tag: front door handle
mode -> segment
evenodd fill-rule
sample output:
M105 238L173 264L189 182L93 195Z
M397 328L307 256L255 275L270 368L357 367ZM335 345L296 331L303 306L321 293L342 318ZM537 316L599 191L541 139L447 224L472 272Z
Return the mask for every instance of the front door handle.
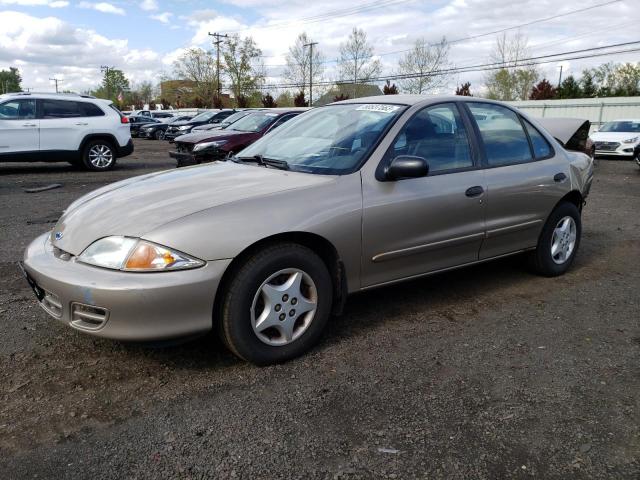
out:
M76 123L75 125L80 126L85 126L89 124L85 122L78 122L80 123Z
M557 173L553 178L555 182L563 182L567 178L565 174L563 173Z
M24 127L35 127L38 125L36 124L32 124L26 123L28 124L23 124Z
M482 186L474 186L469 188L468 188L464 194L468 197L476 197L481 195L485 192Z

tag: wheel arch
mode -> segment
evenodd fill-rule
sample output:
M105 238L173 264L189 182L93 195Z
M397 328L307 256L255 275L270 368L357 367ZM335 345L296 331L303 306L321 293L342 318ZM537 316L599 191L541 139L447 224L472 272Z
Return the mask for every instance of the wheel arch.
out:
M225 292L232 277L246 259L256 252L268 246L279 243L295 243L307 247L319 256L328 268L332 281L334 293L332 312L335 316L341 314L348 292L346 276L344 266L334 245L324 237L314 233L297 231L274 234L257 241L247 247L235 257L224 273L217 289L214 302L214 314L218 313Z
M574 204L578 209L581 213L584 202L584 198L580 191L574 189L569 192L562 197L554 207L554 210L561 202L568 202Z
M119 144L116 138L113 134L105 133L93 133L85 136L82 141L79 148L79 154L83 155L86 145L90 142L94 140L105 140L109 142L112 146L114 155L118 157Z

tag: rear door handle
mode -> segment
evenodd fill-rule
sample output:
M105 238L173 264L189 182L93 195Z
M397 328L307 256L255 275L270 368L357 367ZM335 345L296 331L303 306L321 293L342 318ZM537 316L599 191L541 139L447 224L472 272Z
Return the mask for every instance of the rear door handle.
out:
M555 182L563 182L567 178L565 174L563 173L557 173L553 178Z
M26 123L28 124L23 124L24 127L35 127L38 125L36 124L30 124Z
M75 125L80 126L85 126L89 124L84 122L78 122L80 123L76 123Z
M468 197L476 197L481 195L485 192L482 186L474 186L469 188L468 188L464 194Z

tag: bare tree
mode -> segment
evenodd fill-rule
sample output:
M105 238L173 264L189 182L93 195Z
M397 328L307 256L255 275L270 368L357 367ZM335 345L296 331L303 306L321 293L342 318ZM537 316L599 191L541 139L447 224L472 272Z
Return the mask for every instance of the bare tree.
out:
M190 48L173 64L174 73L177 78L191 81L193 85L192 91L194 96L198 98L206 104L211 102L217 91L217 68L215 58L210 54L212 53L199 48Z
M247 37L241 40L237 34L229 37L225 45L223 54L226 67L226 71L231 83L231 89L234 95L237 100L248 97L258 88L265 78L263 65L259 62L262 52L251 37Z
M286 67L283 73L283 77L301 88L305 88L309 81L311 69L313 76L313 84L322 80L324 71L324 57L317 47L313 49L313 54L310 58L310 52L309 47L304 47L312 42L309 36L303 32L296 39L295 43L290 47L286 57Z
M513 37L503 33L497 40L490 58L492 62L496 63L502 68L490 71L485 80L489 98L508 101L515 100L526 100L539 77L539 73L535 66L526 65L524 60L530 55L527 37L518 32Z
M449 80L449 76L438 72L449 67L448 54L449 56L449 46L444 37L437 44L431 45L423 38L418 38L415 43L412 49L403 56L399 61L399 73L402 75L416 75L411 78L404 79L399 82L403 89L412 94L421 94L438 89L446 85Z
M340 74L343 80L353 80L353 96L358 97L358 84L367 82L381 73L381 64L379 60L373 58L374 52L373 47L368 43L366 34L364 31L354 27L347 41L340 45L340 57L338 60L338 66Z

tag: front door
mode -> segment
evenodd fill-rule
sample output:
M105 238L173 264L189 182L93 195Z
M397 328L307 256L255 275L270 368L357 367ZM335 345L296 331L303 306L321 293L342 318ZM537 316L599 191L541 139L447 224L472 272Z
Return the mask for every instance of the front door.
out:
M411 155L425 158L430 166L427 177L391 181L369 178L369 173L363 172L363 231L362 286L365 287L422 274L476 261L484 233L484 199L486 187L484 171L479 168L479 159L469 140L468 132L470 125L462 116L456 103L450 102L424 108L412 116L402 128L383 159L383 164L400 155Z
M0 104L0 155L9 155L13 153L38 152L39 148L39 120L36 119L36 104L35 100L27 98L18 98L8 100Z

